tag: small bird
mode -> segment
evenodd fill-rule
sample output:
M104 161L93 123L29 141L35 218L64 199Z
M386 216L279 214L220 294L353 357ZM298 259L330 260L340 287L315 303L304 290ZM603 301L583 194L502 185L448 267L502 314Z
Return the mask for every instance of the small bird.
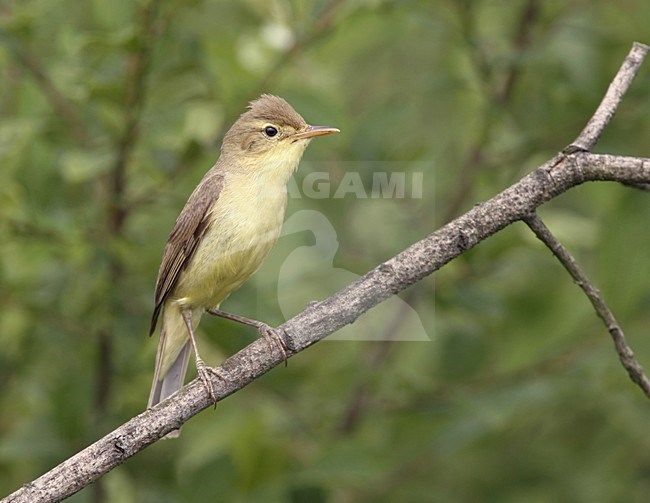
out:
M162 318L153 382L147 407L152 407L181 388L186 374L190 352L194 352L198 374L213 399L214 394L206 365L200 357L194 333L204 312L256 327L263 337L277 336L269 326L261 322L218 310L220 304L256 271L279 237L287 203L287 183L297 168L304 151L312 138L339 132L338 128L310 125L281 97L265 94L253 101L224 136L220 157L195 188L178 217L165 246L155 288L155 306L151 322L150 335L154 332L160 314Z

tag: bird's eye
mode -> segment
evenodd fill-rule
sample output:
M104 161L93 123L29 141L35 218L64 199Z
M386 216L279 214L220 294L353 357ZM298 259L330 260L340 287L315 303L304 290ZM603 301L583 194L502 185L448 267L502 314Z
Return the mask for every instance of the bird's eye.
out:
M276 136L278 133L278 132L277 128L274 127L269 125L264 128L264 132L266 136L271 138Z

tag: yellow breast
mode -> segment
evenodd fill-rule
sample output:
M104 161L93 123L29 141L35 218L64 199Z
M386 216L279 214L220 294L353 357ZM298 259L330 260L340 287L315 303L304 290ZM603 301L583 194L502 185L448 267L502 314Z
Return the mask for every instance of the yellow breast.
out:
M208 309L216 306L235 290L256 271L277 240L282 226L287 200L286 185L271 183L262 179L232 175L226 177L222 191L210 214L211 223L202 238L190 263L182 274L170 298L183 307Z

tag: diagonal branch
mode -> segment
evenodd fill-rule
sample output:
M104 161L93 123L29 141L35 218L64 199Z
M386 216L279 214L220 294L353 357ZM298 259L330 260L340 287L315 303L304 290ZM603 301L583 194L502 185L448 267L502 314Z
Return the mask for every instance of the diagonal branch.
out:
M637 361L632 350L627 343L623 331L597 288L593 284L568 251L546 226L537 214L533 213L523 219L535 234L552 252L586 295L592 304L598 316L604 323L612 338L621 363L628 373L632 381L638 385L650 399L650 381L644 373L642 367Z
M573 148L590 151L614 115L623 96L626 92L639 69L650 48L648 45L634 42L631 50L621 66L617 74L610 84L606 93L596 111L578 137L571 145Z
M289 356L294 355L348 324L376 305L424 278L498 231L517 221L526 219L541 205L573 187L589 181L612 181L636 184L650 184L650 159L592 154L580 145L567 149L491 199L476 205L469 211L370 271L364 276L324 301L311 304L302 312L279 327L286 334L285 341ZM197 379L168 399L137 416L85 449L4 499L4 503L60 501L80 490L146 447L181 425L212 403L201 380ZM213 377L213 387L218 401L234 393L284 361L283 355L267 346L264 340L257 340L225 361L218 370L219 378ZM618 91L605 106L613 111L631 81L631 77L620 81ZM635 44L631 52L636 55L636 69L647 52L647 47ZM592 144L607 123L592 118L595 134ZM620 70L630 76L629 66L624 65Z

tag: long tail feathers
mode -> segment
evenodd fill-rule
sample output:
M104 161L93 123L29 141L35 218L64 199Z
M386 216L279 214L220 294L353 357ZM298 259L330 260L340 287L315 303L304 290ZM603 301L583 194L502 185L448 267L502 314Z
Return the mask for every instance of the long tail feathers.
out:
M183 385L191 350L191 346L187 329L180 311L177 306L168 301L163 309L159 343L157 352L155 369L151 392L149 397L148 408L152 407L180 389ZM202 313L194 311L192 318L192 323L194 330L198 325Z
M177 306L169 302L163 306L161 329L156 359L156 363L153 381L148 404L149 409L178 391L183 385L192 349L187 328L180 311ZM193 311L192 322L193 329L196 330L200 320L202 311ZM165 438L175 438L180 434L180 430L176 430L169 433Z
M176 306L170 303L164 306L154 376L148 404L149 409L169 397L183 386L191 352L191 345L186 327L180 312ZM168 433L165 438L177 438L180 433L180 429ZM193 316L193 325L197 326L200 316Z
M170 396L177 391L183 386L186 373L191 352L191 345L188 339L170 368L162 378L159 378L159 365L157 364L154 378L149 399L148 408L152 407Z

